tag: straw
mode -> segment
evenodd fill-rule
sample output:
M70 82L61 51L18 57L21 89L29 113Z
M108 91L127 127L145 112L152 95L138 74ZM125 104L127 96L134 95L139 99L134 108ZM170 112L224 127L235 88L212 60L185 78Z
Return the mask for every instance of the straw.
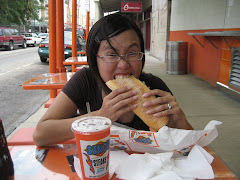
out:
M89 102L86 102L87 110L89 118L91 115L90 105Z

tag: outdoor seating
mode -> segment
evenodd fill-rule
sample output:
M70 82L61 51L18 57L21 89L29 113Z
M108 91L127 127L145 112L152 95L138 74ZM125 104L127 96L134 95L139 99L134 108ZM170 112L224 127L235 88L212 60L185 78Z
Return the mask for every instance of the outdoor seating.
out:
M71 65L72 67L72 72L76 72L76 70L75 70L78 64L79 65L88 65L87 61L87 57L85 56L79 56L77 57L71 57L66 59L63 63L65 65Z
M17 179L21 177L22 180L24 178L29 179L30 178L35 179L41 177L46 179L62 179L67 177L71 179L78 179L78 175L77 175L76 171L73 171L74 167L74 158L76 158L77 150L76 145L74 141L68 141L68 143L63 143L56 145L44 147L37 147L34 145L23 145L21 146L17 145L9 146L10 153L13 158L13 163L16 163L15 170L15 174L14 178ZM237 180L237 177L232 173L218 156L208 147L204 148L214 157L214 159L211 165L213 169L215 179L218 180ZM115 174L110 180L118 180ZM20 162L22 166L17 166ZM23 173L19 173L23 169L24 169ZM34 172L36 173L29 174L29 172ZM34 171L37 167L38 171ZM130 154L132 152L126 152Z

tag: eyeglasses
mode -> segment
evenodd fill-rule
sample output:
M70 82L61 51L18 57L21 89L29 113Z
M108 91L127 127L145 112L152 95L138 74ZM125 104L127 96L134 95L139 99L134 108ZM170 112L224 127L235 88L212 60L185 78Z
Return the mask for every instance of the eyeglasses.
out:
M112 53L107 55L101 56L100 56L97 54L96 56L102 59L104 62L109 63L114 63L120 61L120 59L122 59L126 61L126 60L131 62L132 61L138 61L142 60L144 53L142 52L131 52L129 53L124 55L120 55Z

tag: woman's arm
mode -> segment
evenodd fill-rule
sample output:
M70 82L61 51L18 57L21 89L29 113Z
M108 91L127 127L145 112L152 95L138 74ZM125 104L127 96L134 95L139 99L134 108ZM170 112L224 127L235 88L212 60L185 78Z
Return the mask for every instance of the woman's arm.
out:
M74 134L71 130L71 126L74 121L80 118L88 116L87 114L72 118L75 113L76 113L77 107L69 97L65 93L61 91L47 111L40 120L33 135L34 142L37 146L41 146L54 144L66 141L74 138ZM116 90L111 93L105 97L104 96L102 107L98 110L91 112L91 116L101 116L109 118L113 122L117 120L121 116L137 107L137 105L128 106L128 104L132 103L137 100L136 92L133 92L130 88L124 87Z
M35 131L33 135L33 137L34 141L37 146L43 146L66 141L71 139L74 138L74 134L71 130L71 126L72 122L81 117L78 117L72 118L75 113L76 113L77 109L77 107L65 93L61 92L59 94L43 116L38 123Z

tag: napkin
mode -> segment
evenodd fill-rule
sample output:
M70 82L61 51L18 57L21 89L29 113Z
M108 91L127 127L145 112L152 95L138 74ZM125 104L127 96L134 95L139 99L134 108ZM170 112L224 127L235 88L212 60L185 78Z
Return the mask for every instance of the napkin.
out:
M173 154L173 152L168 152L169 153L148 154L150 153L140 154L133 154L129 156L124 160L120 163L115 172L116 173L118 178L123 179L127 179L146 180L152 177L156 172L162 168L171 161L171 158Z
M125 160L129 155L124 151L109 151L109 179L111 179L115 172L115 171L119 165L122 161L126 161Z
M192 149L188 156L175 158L174 159L173 152L160 153L154 154L147 153L143 154L133 154L129 155L124 151L110 151L110 155L109 162L110 160L109 173L109 180L116 172L118 179L131 180L195 180L196 178L201 179L214 179L214 174L211 165L213 158L208 152L201 147L196 144ZM82 178L81 170L80 166L80 162L78 158L74 156L74 166L77 173L80 178Z
M198 178L201 179L214 179L214 174L211 165L213 158L210 154L201 147L196 144L192 149L188 156L176 158L175 159L172 152L152 154L147 153L143 154L134 154L130 155L126 158L120 162L116 169L115 173L119 179L132 180L178 180L178 179L189 180Z
M82 173L80 165L80 161L78 157L74 156L74 167L77 174L80 178L81 180L82 178Z
M182 178L178 176L175 172L170 171L168 172L167 172L163 174L158 175L148 180L182 180Z
M191 151L188 156L183 158L179 158L175 159L175 166L176 168L174 170L179 176L184 177L196 178L203 179L212 179L214 178L214 174L212 168L210 164L212 163L213 159L213 158L207 151L200 147L201 146L196 145Z

